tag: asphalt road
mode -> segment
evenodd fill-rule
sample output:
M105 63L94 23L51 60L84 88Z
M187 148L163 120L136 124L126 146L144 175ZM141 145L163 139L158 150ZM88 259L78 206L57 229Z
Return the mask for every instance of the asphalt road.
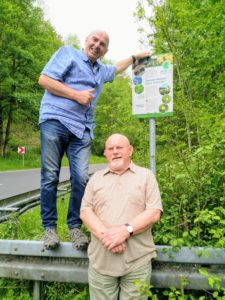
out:
M30 170L8 171L4 172L0 172L0 200L4 199L31 191L36 190L40 188L40 169L28 169ZM60 181L64 181L69 180L70 176L69 169L68 167L63 167L61 168L60 177ZM99 169L103 168L106 165L100 164L96 164L98 165L90 165L89 168L89 173L92 173Z

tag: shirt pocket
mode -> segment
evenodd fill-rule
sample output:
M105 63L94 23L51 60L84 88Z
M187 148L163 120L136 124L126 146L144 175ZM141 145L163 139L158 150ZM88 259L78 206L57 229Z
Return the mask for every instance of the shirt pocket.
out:
M107 198L107 196L104 190L104 188L98 188L95 192L93 199L93 205L94 211L101 219L106 215L108 215L109 207L109 202Z
M138 184L134 184L136 185L132 185L128 191L127 190L128 203L134 207L135 207L139 210L140 209L144 210L145 208L145 194L142 185Z
M71 86L75 85L78 89L92 89L96 88L97 83L94 76L91 71L91 70L84 66L78 67L80 66L76 66L76 68L71 68L69 75L68 77L67 75L68 84L73 85Z

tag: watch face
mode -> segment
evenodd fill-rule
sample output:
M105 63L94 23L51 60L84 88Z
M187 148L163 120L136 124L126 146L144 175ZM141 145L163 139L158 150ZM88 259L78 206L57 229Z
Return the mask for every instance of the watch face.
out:
M133 227L131 225L127 224L125 224L125 225L127 229L131 236L133 233Z
M128 232L131 233L133 232L133 230L131 226L129 226L131 225L127 226Z

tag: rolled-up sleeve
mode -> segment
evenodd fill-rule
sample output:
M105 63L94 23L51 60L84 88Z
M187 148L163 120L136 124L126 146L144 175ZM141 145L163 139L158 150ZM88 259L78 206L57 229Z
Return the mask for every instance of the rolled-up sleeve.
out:
M114 80L116 72L116 67L111 65L103 65L104 69L104 82L112 82Z
M51 58L42 71L41 74L45 75L57 80L62 81L65 75L71 67L72 62L68 47L64 46L65 47L61 47L58 51L55 52Z
M162 213L163 211L163 209L161 197L157 181L154 174L150 171L147 175L146 192L146 209L159 209Z

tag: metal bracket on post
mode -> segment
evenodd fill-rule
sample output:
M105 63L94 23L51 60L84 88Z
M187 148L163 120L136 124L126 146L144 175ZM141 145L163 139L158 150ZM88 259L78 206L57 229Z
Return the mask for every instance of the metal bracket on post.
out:
M155 159L156 147L156 135L155 124L155 120L154 118L150 118L149 122L150 132L150 168L152 172L156 175L156 163Z

